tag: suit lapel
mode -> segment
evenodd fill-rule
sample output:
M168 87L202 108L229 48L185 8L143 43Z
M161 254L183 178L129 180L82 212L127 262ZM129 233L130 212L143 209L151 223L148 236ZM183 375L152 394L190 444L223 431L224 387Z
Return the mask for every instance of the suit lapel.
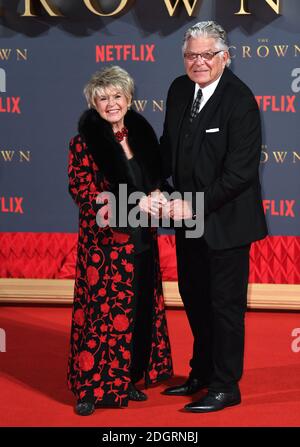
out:
M197 128L193 145L191 156L191 166L193 166L198 153L201 149L202 141L205 135L205 131L220 104L225 87L227 82L228 73L226 68L223 74L215 91L201 111L202 115Z

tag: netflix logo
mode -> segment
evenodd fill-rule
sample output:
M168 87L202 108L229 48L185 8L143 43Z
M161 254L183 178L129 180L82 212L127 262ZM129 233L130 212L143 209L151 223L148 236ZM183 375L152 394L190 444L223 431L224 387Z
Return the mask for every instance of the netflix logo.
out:
M263 206L265 214L268 214L272 216L290 217L295 218L295 211L294 209L296 201L294 200L263 200Z
M21 98L19 97L9 97L3 98L5 97L0 97L0 113L12 113L21 114L20 101Z
M22 214L24 213L22 204L23 200L23 197L0 197L0 212L3 213L11 213Z
M116 45L96 45L96 63L103 62L128 61L145 62L155 62L155 58L154 54L155 46L154 44L143 44L139 45L129 44L125 44L123 45L120 44Z
M258 105L260 110L266 112L266 111L279 112L287 112L296 113L296 109L295 102L296 96L285 95L277 96L270 96L255 96Z

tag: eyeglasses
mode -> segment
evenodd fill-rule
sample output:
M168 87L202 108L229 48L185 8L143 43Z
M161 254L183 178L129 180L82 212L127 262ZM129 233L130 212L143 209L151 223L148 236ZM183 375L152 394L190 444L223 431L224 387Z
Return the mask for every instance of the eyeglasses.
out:
M196 61L198 58L199 57L204 61L211 61L214 57L217 54L225 50L220 50L218 51L212 52L194 53L190 52L186 53L184 53L184 58L188 60L189 61Z

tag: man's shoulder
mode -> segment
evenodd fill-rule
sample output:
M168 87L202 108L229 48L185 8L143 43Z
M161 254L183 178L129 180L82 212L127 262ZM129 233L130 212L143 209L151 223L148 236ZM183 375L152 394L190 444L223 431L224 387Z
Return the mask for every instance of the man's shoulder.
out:
M183 89L191 89L189 88L193 87L194 83L187 75L183 75L174 79L170 87L170 91L176 90L180 91Z
M248 97L249 98L254 98L254 95L252 91L249 86L236 75L229 69L226 69L224 73L225 81L227 85L226 84L226 89L227 93L240 99Z

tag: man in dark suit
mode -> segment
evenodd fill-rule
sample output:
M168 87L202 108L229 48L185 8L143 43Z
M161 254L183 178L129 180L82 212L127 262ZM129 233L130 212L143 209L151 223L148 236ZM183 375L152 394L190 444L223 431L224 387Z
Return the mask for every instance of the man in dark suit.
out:
M175 189L181 193L192 192L192 202L179 199L169 202L164 211L176 221L193 218L198 219L204 218L204 235L198 238L188 238L183 228L176 230L176 242L179 290L182 298L194 339L192 358L190 362L191 371L186 383L166 389L164 393L168 395L190 395L208 387L208 392L199 400L185 406L185 411L198 412L210 412L241 403L241 397L238 383L242 375L244 351L244 317L247 305L247 292L249 268L249 253L251 243L266 236L267 230L261 200L261 191L258 172L261 152L261 126L259 112L254 96L248 87L227 68L230 62L225 31L217 24L211 21L198 23L186 32L183 48L184 62L187 75L175 79L168 92L164 130L161 140L162 154L167 175L172 175ZM196 216L196 192L204 192L204 216Z

